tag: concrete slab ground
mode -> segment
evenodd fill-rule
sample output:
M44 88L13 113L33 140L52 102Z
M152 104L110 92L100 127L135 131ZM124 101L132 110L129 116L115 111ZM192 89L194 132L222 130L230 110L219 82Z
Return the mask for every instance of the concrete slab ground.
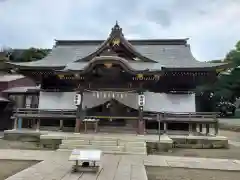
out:
M147 180L147 174L146 176L145 166L154 166L190 168L199 169L204 169L236 171L240 171L240 160L217 159L201 158L184 157L162 156L157 156L153 155L149 156L143 155L115 155L107 154L103 155L102 164L102 168L100 172L96 174L86 173L81 173L71 174L71 167L72 163L67 160L71 152L44 151L28 150L0 150L0 159L37 160L42 160L41 162L18 173L6 179L9 180L52 180L50 179L59 180L120 180L124 179L135 180Z

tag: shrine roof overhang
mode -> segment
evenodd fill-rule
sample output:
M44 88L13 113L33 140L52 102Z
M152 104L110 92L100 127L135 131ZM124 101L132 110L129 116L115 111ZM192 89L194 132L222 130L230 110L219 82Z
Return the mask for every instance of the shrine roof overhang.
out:
M31 62L18 63L14 63L8 62L8 64L20 69L45 70L45 69L54 70L81 70L88 65L92 59L100 54L117 38L124 46L127 50L135 56L140 60L129 61L128 66L134 70L141 70L148 69L149 71L153 71L158 70L162 68L179 70L184 69L194 69L213 68L217 68L223 66L219 64L215 63L200 62L195 59L191 52L190 45L186 43L188 39L175 39L131 40L127 40L124 36L121 29L117 23L112 30L111 34L109 36L105 41L101 40L77 40L73 41L69 40L56 40L55 45L50 53L44 58L40 60Z
M40 91L40 87L38 86L24 86L20 87L15 87L9 88L1 92L4 93L5 93L9 95L12 94L21 94L34 93L38 93Z
M194 64L187 64L189 65L184 67L178 66L171 66L169 65L165 66L159 63L145 62L137 62L131 61L131 62L119 57L105 56L101 56L103 57L97 57L92 60L93 61L87 62L74 62L67 65L63 70L64 71L80 71L85 72L92 68L90 67L97 64L104 64L104 62L109 63L109 62L113 63L117 63L121 62L122 67L125 67L126 70L130 70L132 72L150 72L171 71L214 71L222 69L226 69L232 66L231 64L227 63L214 63L198 62Z
M161 71L161 70L162 65L160 63L142 62L128 61L125 59L120 57L114 56L100 56L94 58L89 62L74 62L67 65L63 70L64 71L82 71L83 73L86 72L91 71L94 66L98 64L118 64L122 66L126 71L135 72L142 72Z
M129 62L133 67L133 68L137 66L142 68L146 67L146 69L154 70L155 67L160 65L165 68L174 69L194 68L205 68L223 66L223 63L217 63L199 62L193 57L189 48L184 45L135 45L134 48L139 52L145 56L156 61L156 63L152 62ZM61 45L53 48L50 54L41 60L29 62L17 63L13 63L9 62L7 63L17 68L24 69L37 69L35 70L44 69L55 69L57 70L71 67L75 70L79 70L87 64L89 63L85 61L81 61L75 62L76 61L87 56L92 52L96 50L98 46L96 45Z
M165 71L215 71L219 72L225 70L234 66L232 63L218 63L202 62L198 62L194 64L189 64L183 67L181 66L173 65L175 66L170 65L162 67L162 70Z

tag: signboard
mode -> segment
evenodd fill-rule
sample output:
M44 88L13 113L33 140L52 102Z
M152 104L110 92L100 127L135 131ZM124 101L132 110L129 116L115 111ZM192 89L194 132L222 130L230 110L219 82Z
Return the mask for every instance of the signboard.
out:
M145 104L145 96L143 95L139 95L138 98L138 105L140 106L144 106Z
M78 106L81 104L82 99L81 94L76 94L74 99L74 103L77 107Z

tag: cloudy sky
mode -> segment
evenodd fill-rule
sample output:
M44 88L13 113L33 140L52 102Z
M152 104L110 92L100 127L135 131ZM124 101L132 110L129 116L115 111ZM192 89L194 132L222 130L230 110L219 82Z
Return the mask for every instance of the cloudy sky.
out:
M228 51L233 48L237 41L240 40L240 0L0 0L0 45L9 46L15 48L23 48L34 47L51 48L55 39L106 39L110 31L116 20L118 20L120 25L123 29L125 36L132 39L141 38L141 39L152 38L190 38L189 43L191 44L193 53L196 58L201 61L223 58Z

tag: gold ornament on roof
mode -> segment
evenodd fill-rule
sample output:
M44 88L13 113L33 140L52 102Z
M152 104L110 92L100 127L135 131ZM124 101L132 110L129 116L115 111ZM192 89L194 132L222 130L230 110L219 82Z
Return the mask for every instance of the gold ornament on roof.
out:
M60 74L58 75L59 79L64 79L65 76L62 74Z
M143 79L143 74L137 74L137 78L139 79Z
M119 46L120 42L120 39L119 38L115 38L114 40L113 38L112 45L115 46L115 45Z
M216 69L216 71L217 73L222 72L226 69L223 68L220 68Z
M112 63L104 63L104 66L107 68L111 68L112 67Z

